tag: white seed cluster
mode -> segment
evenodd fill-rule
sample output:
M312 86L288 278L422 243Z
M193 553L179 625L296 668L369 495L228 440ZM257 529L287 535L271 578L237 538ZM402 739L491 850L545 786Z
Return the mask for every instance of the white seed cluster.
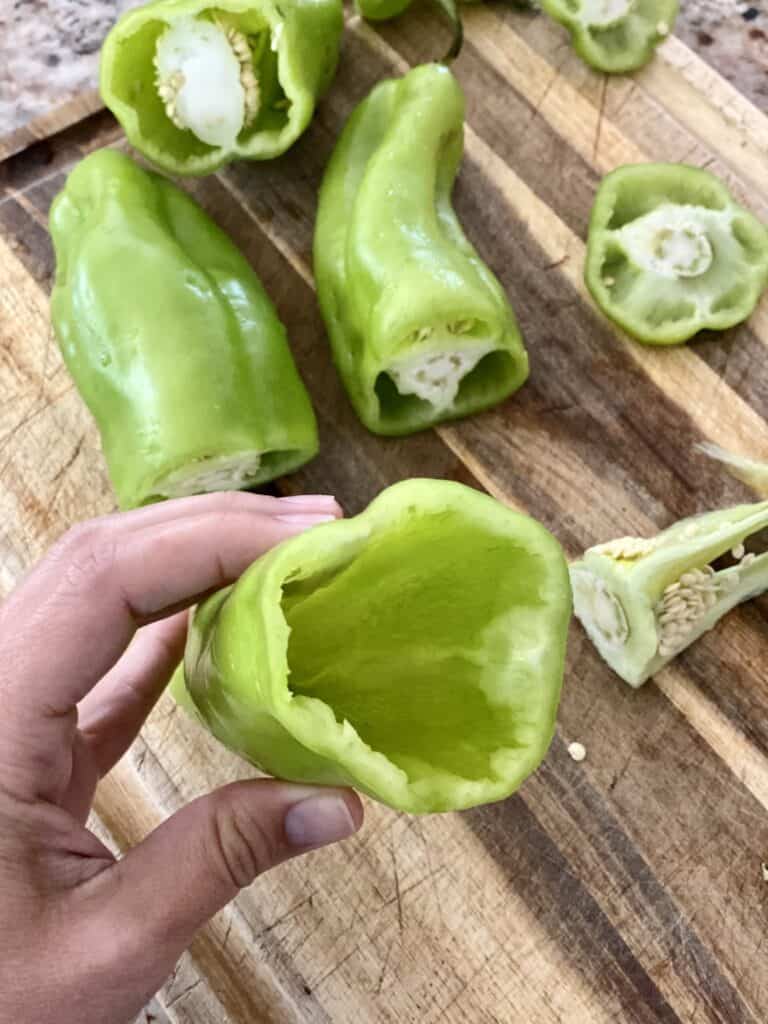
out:
M156 82L157 92L164 105L166 115L177 127L183 130L186 128L178 116L176 108L176 99L185 82L184 74L180 71L176 71L164 81L158 75ZM159 62L156 54L154 61L156 68Z
M603 554L615 559L628 560L633 560L651 553L656 547L658 542L656 538L622 537L601 544L590 549L593 553Z
M245 111L244 126L249 125L258 113L260 106L260 94L259 85L253 67L253 54L245 34L230 25L226 30L226 36L235 56L240 64L240 81L244 91L245 105Z
M657 608L657 619L659 630L659 654L664 657L674 654L685 646L686 638L694 631L697 624L717 602L723 594L738 587L741 578L737 569L730 571L727 576L716 577L715 571L709 564L700 569L693 569L683 574L680 579L667 587ZM740 566L749 566L756 556L748 554L741 558ZM734 550L743 549L743 545L738 545Z

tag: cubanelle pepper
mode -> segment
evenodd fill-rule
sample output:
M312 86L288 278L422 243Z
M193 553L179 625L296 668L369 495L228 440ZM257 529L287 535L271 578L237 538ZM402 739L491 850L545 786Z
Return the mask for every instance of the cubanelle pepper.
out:
M587 286L603 312L635 338L648 344L669 345L684 342L703 329L724 330L749 317L768 281L768 230L748 211L738 204L723 183L709 172L680 164L640 164L621 167L604 178L597 194L590 221L585 276Z
M430 64L415 68L401 79L382 81L351 115L329 164L321 187L314 243L314 264L318 295L337 366L358 416L371 431L387 435L402 435L487 408L514 392L528 377L528 361L516 320L502 287L468 241L450 204L451 189L462 157L464 100L458 83L446 66Z
M570 568L575 612L605 661L632 687L640 686L713 626L735 606L768 590L768 557L760 534L768 528L768 501L698 515L682 521L651 538L623 537L591 548Z
M341 0L219 0L157 0L123 15L106 38L102 51L100 81L102 98L121 123L131 144L162 169L180 175L206 175L233 158L265 159L281 155L309 125L317 102L335 73L343 24Z
M540 0L544 11L569 30L575 50L584 61L596 69L611 73L627 72L641 67L651 59L656 47L671 33L679 8L679 0Z
M51 317L63 356L78 389L97 422L112 482L123 509L155 500L220 489L253 487L298 467L314 455L318 448L316 424L310 401L293 362L284 329L253 270L231 241L186 194L162 177L146 172L118 151L99 150L80 162L51 208L50 227L56 254L56 277L51 300Z
M566 561L559 545L543 526L473 489L445 480L409 480L391 486L357 517L323 525L287 541L263 556L233 585L202 602L192 616L184 661L173 682L173 694L222 742L269 774L294 781L353 786L394 808L417 813L454 810L507 797L539 765L551 740L558 706L571 605Z

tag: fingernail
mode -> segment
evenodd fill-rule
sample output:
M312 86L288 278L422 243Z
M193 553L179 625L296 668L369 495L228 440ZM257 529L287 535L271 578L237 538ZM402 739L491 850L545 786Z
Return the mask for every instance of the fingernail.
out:
M323 495L319 494L315 495L300 494L298 495L291 495L282 497L278 500L287 504L291 504L309 506L336 506L336 498L332 495Z
M320 523L334 521L337 517L328 514L298 513L296 514L288 514L277 516L277 520L287 524L308 526L320 524Z
M295 847L313 847L325 845L348 837L356 831L357 827L344 799L336 794L320 794L303 800L289 809L284 820L284 831L289 844Z

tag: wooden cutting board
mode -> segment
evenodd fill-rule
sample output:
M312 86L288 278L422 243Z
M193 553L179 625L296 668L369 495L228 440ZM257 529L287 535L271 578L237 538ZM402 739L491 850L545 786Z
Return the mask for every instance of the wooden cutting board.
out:
M768 890L760 865L768 856L768 601L738 609L647 687L634 693L610 673L574 624L558 732L545 764L516 796L500 804L459 814L414 818L369 803L366 827L356 839L284 866L259 881L204 930L161 995L173 1021L340 1024L428 1022L759 1024L768 1018L768 969L764 952ZM285 158L261 165L241 164L188 187L245 251L279 307L321 423L322 455L280 489L333 491L352 514L395 480L421 474L462 480L542 519L575 557L585 546L629 532L648 533L688 514L750 498L693 449L704 438L746 453L768 456L768 303L763 303L746 326L671 352L645 348L618 334L594 309L581 285L584 242L591 201L600 176L621 163L649 159L690 161L723 175L746 204L768 220L768 120L674 38L637 77L605 80L579 63L556 26L498 7L467 10L465 48L456 69L468 96L466 155L455 200L467 232L506 286L525 333L532 366L530 383L495 411L413 438L386 442L367 434L354 417L330 361L313 290L310 256L317 184L343 120L374 82L441 52L446 36L438 20L421 8L378 32L352 19L338 78L308 133ZM89 150L121 139L109 115L99 113L72 130L7 162L0 213L0 585L5 591L70 523L113 508L96 435L51 340L47 308L53 265L45 215L69 168ZM96 825L124 850L191 797L249 772L163 698L135 746L98 790ZM587 746L587 761L577 765L566 753L572 739Z

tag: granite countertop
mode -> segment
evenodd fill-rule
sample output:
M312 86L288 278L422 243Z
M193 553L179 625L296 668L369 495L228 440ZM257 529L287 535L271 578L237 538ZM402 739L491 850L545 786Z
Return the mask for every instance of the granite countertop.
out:
M98 53L102 39L117 16L125 10L138 4L140 0L6 0L0 14L0 138L96 85ZM676 28L677 34L714 66L761 109L768 109L768 0L684 0Z

